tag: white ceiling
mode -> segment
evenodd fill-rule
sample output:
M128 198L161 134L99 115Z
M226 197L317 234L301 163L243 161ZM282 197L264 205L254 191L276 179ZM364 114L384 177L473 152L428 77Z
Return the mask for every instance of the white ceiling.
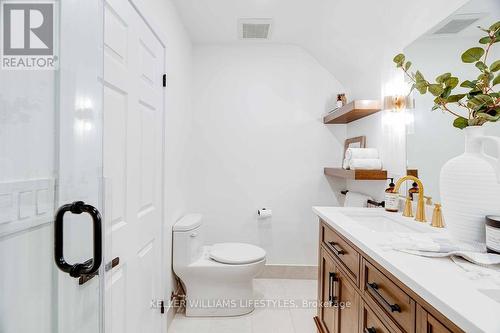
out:
M256 43L249 41L243 41L238 38L238 18L273 18L272 38L266 43L286 43L301 46L309 52L344 85L354 98L367 98L378 97L380 92L380 71L385 62L390 62L394 53L400 50L464 4L468 0L293 0L174 0L194 44L217 43Z

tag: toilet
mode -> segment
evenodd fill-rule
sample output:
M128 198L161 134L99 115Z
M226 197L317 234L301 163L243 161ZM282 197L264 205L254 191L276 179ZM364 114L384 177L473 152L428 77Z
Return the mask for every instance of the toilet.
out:
M261 248L253 245L242 243L221 243L210 245L204 245L202 229L202 214L190 214L179 220L173 227L173 270L183 284L186 294L186 316L235 316L249 313L254 311L253 278L259 274L265 266L266 258L266 252Z

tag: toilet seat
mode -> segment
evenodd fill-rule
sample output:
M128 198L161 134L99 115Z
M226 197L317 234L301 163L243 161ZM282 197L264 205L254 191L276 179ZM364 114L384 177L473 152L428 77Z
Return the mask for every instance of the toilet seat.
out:
M209 251L209 256L211 259L224 264L248 264L257 262L263 260L266 256L266 252L261 248L253 245L242 243L219 243L212 246Z

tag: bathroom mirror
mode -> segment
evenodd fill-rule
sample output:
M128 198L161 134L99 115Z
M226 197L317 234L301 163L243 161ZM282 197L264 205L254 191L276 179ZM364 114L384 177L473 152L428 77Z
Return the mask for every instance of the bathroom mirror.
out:
M479 73L478 69L472 64L462 63L461 54L466 50L472 47L479 46L478 40L485 35L477 26L489 27L495 22L500 20L500 0L471 0L453 14L435 26L430 28L427 33L423 35L405 48L404 53L407 59L413 63L412 67L421 71L429 81L446 72L450 72L462 81L476 79ZM407 167L410 173L415 174L423 181L426 195L432 196L434 202L440 202L440 191L439 187L440 171L443 165L452 158L464 153L464 131L453 127L454 116L439 110L432 111L434 97L430 94L422 95L414 90L415 105L414 109L406 111L409 118L407 132ZM500 137L500 121L485 124L487 135L492 135ZM490 51L488 58L490 63L500 58L500 45L496 44ZM496 157L496 153L492 147L486 147L487 153Z

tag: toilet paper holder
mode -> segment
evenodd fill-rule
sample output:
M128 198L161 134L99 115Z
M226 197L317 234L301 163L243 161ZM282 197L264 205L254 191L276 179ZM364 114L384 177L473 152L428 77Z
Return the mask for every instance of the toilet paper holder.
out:
M267 208L261 208L263 209L258 209L257 213L259 218L262 219L268 218L272 217L272 210Z

